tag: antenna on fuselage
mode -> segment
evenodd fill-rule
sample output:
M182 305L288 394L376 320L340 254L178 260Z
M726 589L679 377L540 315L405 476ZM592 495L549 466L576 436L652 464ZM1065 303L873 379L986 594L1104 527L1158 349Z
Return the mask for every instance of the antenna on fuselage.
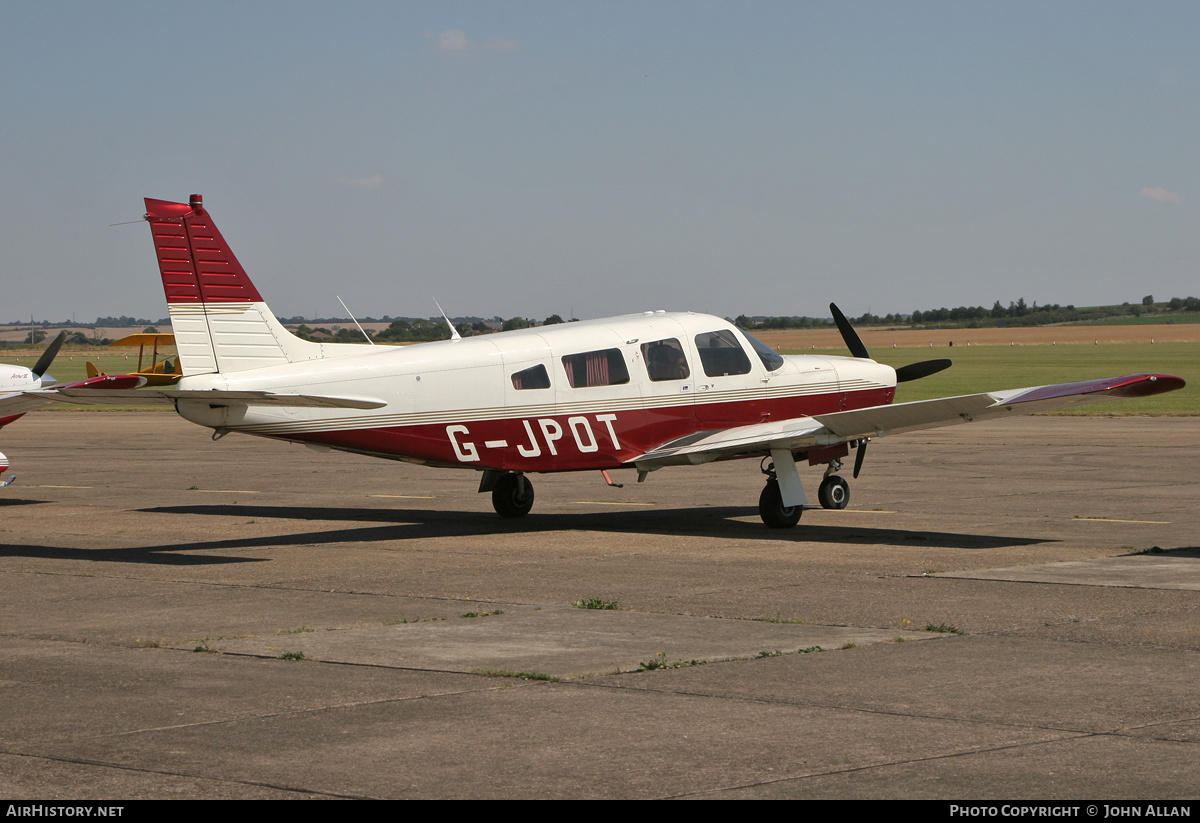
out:
M340 295L335 295L356 326L366 339L369 344L375 345L373 341L365 331L340 297Z
M437 298L433 298L436 305L446 322L451 332L451 340L458 340L462 339L460 334L454 325L450 320L436 299Z

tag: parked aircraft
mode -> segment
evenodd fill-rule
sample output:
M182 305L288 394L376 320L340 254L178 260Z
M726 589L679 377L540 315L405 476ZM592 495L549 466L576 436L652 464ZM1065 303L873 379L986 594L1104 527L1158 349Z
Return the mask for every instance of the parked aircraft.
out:
M86 392L89 388L132 389L145 384L145 380L134 376L111 377L107 376L94 377L59 387L55 378L47 373L67 335L67 331L60 331L31 369L17 365L0 365L0 429L21 417L28 411L46 405L59 389L80 389ZM0 475L10 468L8 458L0 452ZM0 484L0 488L7 487L17 478L12 474Z
M159 346L174 346L174 335L143 332L129 335L110 343L109 347L123 347L135 345L139 347L137 370L133 374L146 377L146 385L153 386L173 385L182 377L176 362L165 356L159 361ZM104 374L96 365L89 361L85 364L88 377L96 377ZM151 359L148 364L143 363L146 346L151 346Z
M48 388L56 384L55 378L48 374L48 370L66 338L66 331L60 331L47 347L32 369L16 365L0 364L0 429L23 416L24 412L12 414L3 414L3 402L10 398L19 399L24 391ZM9 462L6 456L0 453L0 475L9 469ZM9 485L17 478L14 474L0 483L0 489Z
M871 437L1173 390L1185 385L1177 376L1147 374L894 404L896 385L948 367L950 361L928 361L897 369L873 361L848 320L830 305L852 357L782 356L724 320L704 314L660 311L400 347L310 342L292 335L272 313L210 218L199 194L185 204L146 198L146 208L183 372L176 389L143 389L134 396L173 404L181 417L214 430L214 439L237 432L438 467L470 468L481 472L479 492L491 492L494 509L504 517L529 513L535 497L529 473L595 470L612 486L610 469L634 469L639 483L658 468L756 456L767 479L758 502L763 522L774 528L795 526L807 501L796 463L827 466L817 495L822 507L844 508L849 500L849 485L837 472L853 447L856 451L853 474L857 478ZM64 388L42 401L130 402L129 392Z

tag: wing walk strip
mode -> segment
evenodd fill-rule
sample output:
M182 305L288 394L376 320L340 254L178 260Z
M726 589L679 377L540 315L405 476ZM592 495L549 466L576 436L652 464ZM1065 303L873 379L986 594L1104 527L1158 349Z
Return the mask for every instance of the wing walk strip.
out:
M386 414L288 422L255 424L228 427L233 430L249 433L298 433L446 424L477 421L577 415L638 410L650 408L683 407L693 405L690 399L672 396L656 398L637 397L618 400L601 400L584 403L494 407L401 414ZM703 405L763 398L761 394L748 399L740 390L705 394ZM842 390L846 383L802 387L805 391L773 394L773 399L785 396L805 396ZM885 387L865 381L853 381L855 390Z

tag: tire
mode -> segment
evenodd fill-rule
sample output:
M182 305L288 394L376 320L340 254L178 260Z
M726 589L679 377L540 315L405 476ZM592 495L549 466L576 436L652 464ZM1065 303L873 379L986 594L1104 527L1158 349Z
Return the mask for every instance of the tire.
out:
M819 487L818 498L821 506L826 509L845 509L849 503L850 493L848 483L841 476L831 475L823 480Z
M760 516L764 524L770 528L793 528L799 521L803 510L803 506L785 507L782 501L781 494L777 480L772 477L766 484L760 494L759 505Z
M515 473L508 473L499 479L492 493L492 501L494 509L500 516L512 518L525 516L531 510L534 500L534 490L531 482L521 474Z

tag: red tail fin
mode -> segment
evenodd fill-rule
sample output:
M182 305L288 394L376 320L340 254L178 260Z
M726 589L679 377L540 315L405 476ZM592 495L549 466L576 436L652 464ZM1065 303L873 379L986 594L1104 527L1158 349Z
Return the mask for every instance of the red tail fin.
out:
M188 204L146 198L146 219L150 224L184 378L199 374L231 372L262 368L302 361L364 353L361 346L350 344L323 344L303 340L290 333L271 312L204 208L201 195L192 195Z
M202 195L193 194L187 204L145 198L146 220L150 223L164 288L168 304L263 302L261 297L204 208Z

